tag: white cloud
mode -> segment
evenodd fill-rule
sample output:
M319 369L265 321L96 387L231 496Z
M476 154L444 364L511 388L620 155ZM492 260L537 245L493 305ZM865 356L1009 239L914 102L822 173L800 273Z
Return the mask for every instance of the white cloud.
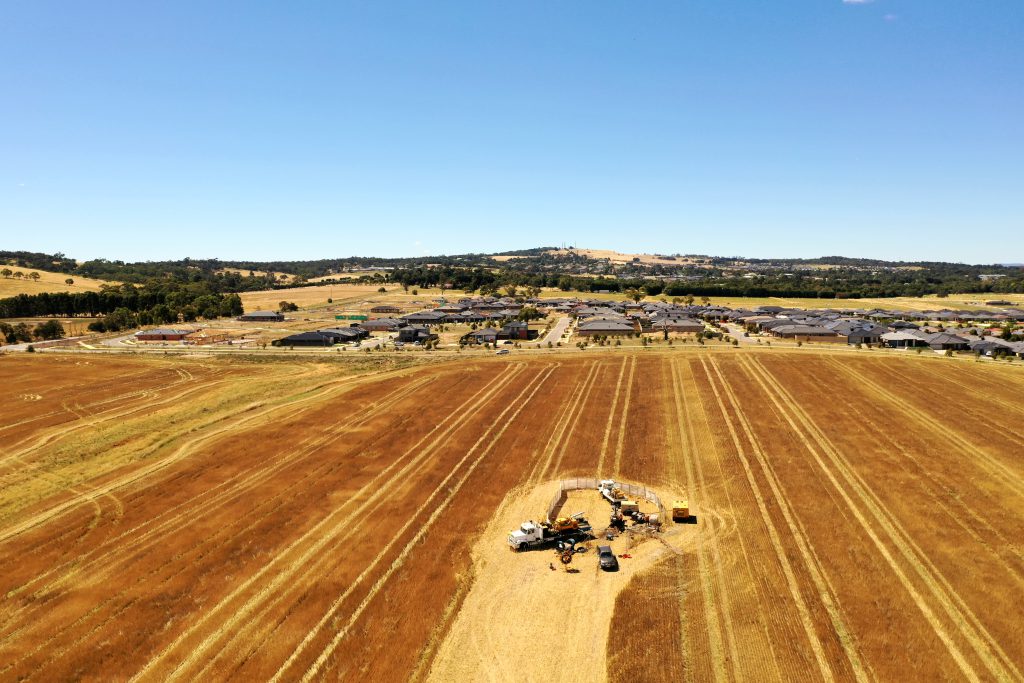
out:
M869 4L875 1L873 0L842 0L843 4L852 4L856 5Z
M898 15L894 14L888 14L884 15L884 20L888 22L893 22L898 20Z

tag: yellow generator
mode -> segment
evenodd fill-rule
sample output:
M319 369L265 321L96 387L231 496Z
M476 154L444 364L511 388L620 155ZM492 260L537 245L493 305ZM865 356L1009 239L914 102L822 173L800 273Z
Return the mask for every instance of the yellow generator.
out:
M689 507L688 506L688 501L684 500L677 500L673 502L672 509L672 519L677 522L686 521L690 519Z

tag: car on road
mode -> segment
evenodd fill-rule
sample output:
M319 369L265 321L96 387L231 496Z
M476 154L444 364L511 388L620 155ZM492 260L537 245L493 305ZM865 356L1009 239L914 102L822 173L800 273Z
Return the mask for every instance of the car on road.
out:
M617 571L619 567L616 556L609 545L598 546L598 556L600 568L606 571Z
M509 349L501 349L497 351L496 350L496 355L507 355L510 353Z

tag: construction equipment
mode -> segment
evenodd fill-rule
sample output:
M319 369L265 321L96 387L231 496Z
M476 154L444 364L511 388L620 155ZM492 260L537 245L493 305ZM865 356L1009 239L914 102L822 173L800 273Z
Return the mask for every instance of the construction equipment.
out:
M672 511L672 515L673 521L680 522L684 522L690 520L690 514L687 500L677 500L673 502Z
M592 528L583 517L582 512L575 515L557 518L553 523L542 522L538 523L531 520L522 524L519 529L511 531L508 536L508 543L510 547L520 551L549 544L558 541L577 541L592 537Z
M617 486L615 480L601 480L598 487L600 494L614 506L626 497L625 493Z

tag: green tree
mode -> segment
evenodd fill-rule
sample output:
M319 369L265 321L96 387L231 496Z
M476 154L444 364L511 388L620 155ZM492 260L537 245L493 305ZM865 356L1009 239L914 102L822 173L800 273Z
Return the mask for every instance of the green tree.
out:
M62 324L56 320L50 320L41 323L36 326L34 330L34 335L36 339L45 340L61 339L66 335Z
M68 278L65 280L65 284L70 287L70 286L74 285L74 281L72 278Z
M38 282L41 276L40 276L38 272L34 272L34 271L29 273L28 277L34 281L34 282Z
M13 272L10 268L3 268L0 272L0 276L1 276L6 279L10 278L12 276Z

